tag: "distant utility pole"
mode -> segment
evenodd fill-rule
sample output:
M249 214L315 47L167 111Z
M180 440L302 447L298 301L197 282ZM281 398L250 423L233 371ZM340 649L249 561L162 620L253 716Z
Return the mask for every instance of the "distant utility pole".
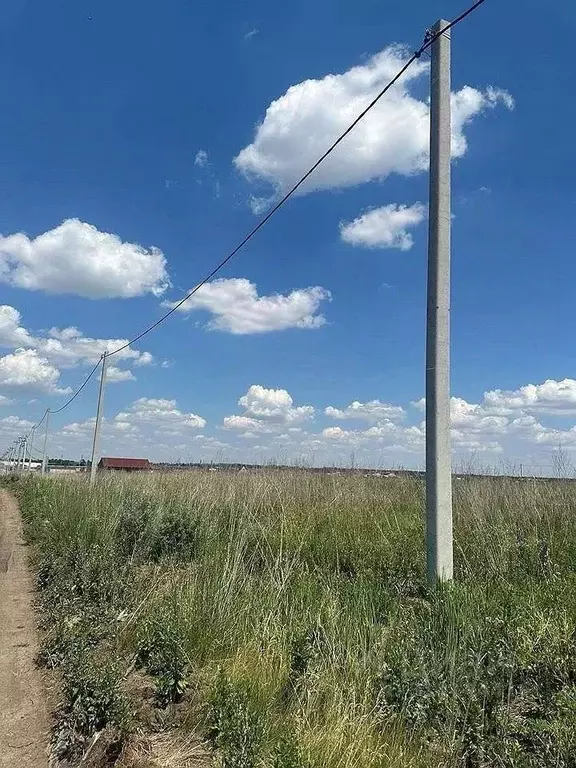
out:
M106 351L102 356L102 365L98 399L96 419L94 429L92 453L90 473L90 486L94 485L97 469L100 433L103 408L103 403L106 381L108 357Z
M45 432L44 436L43 449L42 463L41 474L44 475L46 474L47 462L47 446L49 430L50 410L47 410L46 415Z
M33 450L35 435L36 426L34 426L31 431L31 438L29 448L28 471L31 471L32 467L31 468L33 457L32 459Z
M450 238L451 222L450 199L451 124L450 111L450 32L438 36L431 46L430 168L429 195L429 235L427 301L426 376L426 512L427 534L427 570L429 582L452 580L453 574L452 486L451 467L450 413ZM432 35L441 32L449 23L440 19L432 29Z

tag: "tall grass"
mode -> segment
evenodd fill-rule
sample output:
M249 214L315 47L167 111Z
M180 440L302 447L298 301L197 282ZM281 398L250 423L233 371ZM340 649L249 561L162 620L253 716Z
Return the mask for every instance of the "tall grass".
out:
M84 698L64 707L59 734L61 753L80 753L91 733L109 723L126 730L138 703L126 701L125 670L135 666L154 681L156 708L178 714L177 725L209 740L223 768L343 768L489 766L576 766L576 483L471 479L457 483L455 500L456 584L430 591L425 584L423 490L420 480L270 471L250 473L190 473L103 478L93 492L79 480L30 480L20 490L28 537L36 544L46 635L42 660L64 668L64 676ZM75 716L87 707L99 715L88 722Z

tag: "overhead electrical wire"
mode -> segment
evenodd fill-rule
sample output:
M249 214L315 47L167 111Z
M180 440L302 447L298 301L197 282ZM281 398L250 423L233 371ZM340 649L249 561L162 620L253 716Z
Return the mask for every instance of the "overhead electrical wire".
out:
M101 363L102 357L96 364L90 372L86 378L80 386L65 403L64 405L57 409L46 409L52 414L56 414L62 411L70 405L78 396L86 386L91 378L96 372Z
M393 78L389 81L344 131L327 149L309 169L274 206L248 233L232 251L223 259L186 295L157 320L134 337L111 352L105 353L106 357L111 357L123 351L144 337L160 325L175 312L228 264L236 255L278 211L294 194L324 161L352 131L365 116L396 83L415 61L442 35L458 24L479 7L486 0L478 0L450 22L441 30L435 33L427 30L422 45L412 55ZM69 406L83 390L98 368L102 360L101 358L88 375L82 384L66 402L59 409L47 409L42 419L35 428L40 425L48 413L57 414Z

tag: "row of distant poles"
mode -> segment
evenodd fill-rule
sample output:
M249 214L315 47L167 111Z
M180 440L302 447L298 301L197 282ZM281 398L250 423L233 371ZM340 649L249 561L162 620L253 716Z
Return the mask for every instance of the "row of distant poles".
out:
M35 448L35 439L36 431L39 425L35 425L32 429L28 436L17 438L4 456L6 456L5 468L7 472L15 471L17 472L26 470L31 471L33 462L37 463L33 457ZM47 411L44 418L45 426L41 464L41 472L43 476L46 473L47 465L47 452L49 428L50 411Z
M429 582L446 581L453 579L453 549L450 420L450 244L451 222L450 202L451 192L450 37L450 30L438 35L450 24L446 20L439 20L430 31L431 36L438 34L431 46L429 216L426 359L426 504L427 570ZM105 352L102 359L96 419L94 429L89 484L94 485L98 463L101 426L108 360ZM20 438L12 448L10 465L18 469L26 467L27 438ZM42 464L42 475L46 472L46 453L50 412L46 416ZM28 457L28 468L32 462L32 451Z

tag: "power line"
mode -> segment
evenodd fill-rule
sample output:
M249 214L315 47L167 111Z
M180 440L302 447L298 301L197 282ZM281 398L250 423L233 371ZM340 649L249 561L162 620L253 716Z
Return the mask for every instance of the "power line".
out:
M428 31L421 46L410 58L398 72L311 167L291 188L228 255L183 298L162 316L132 339L110 353L109 357L115 355L141 339L161 324L176 311L202 287L212 279L254 236L294 194L322 163L336 148L409 68L433 43L440 36L459 23L484 2L484 0L478 0L474 4L452 21L440 32L433 34Z
M77 397L87 385L89 381L95 373L100 365L102 359L100 359L93 368L78 389L74 393L65 403L64 405L57 409L47 409L46 413L49 412L52 414L56 414L59 413L69 406Z
M33 430L35 430L40 426L41 426L44 421L45 420L50 409L46 409L42 417L30 430L27 434L26 437L27 438L29 437Z

